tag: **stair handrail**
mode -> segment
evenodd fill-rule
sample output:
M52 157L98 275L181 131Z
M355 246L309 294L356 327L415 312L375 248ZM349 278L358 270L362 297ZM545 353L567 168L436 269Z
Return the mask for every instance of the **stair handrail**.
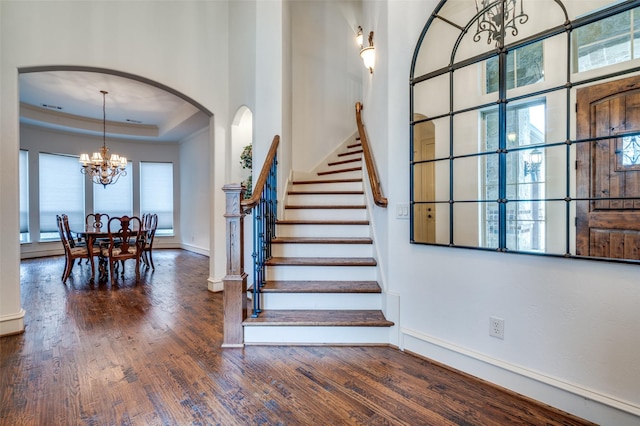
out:
M356 102L355 108L356 110L356 122L361 143L370 185L374 201L375 204L380 207L386 208L388 204L388 200L383 195L372 152L370 148L366 132L362 121L361 114L363 107L362 102Z
M265 188L271 167L275 160L280 139L280 135L275 135L262 167L259 177L256 183L253 187L253 192L250 198L246 199L243 199L241 203L245 212L248 212L257 205Z
M280 137L276 134L268 152L250 198L242 199L246 188L240 184L228 184L223 187L226 197L226 243L227 261L226 274L223 279L224 287L224 296L223 307L224 313L223 342L222 347L244 347L244 337L243 322L247 317L250 308L247 303L247 275L244 270L244 216L253 211L253 246L254 272L252 316L256 317L260 311L261 290L265 280L265 262L271 258L271 242L275 235L275 224L277 216L277 153Z

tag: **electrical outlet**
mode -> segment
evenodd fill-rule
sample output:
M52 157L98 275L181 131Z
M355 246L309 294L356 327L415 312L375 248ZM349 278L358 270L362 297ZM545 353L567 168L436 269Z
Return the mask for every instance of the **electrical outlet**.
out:
M489 334L490 336L495 337L502 339L504 339L504 319L499 318L495 317L490 317L490 319L489 326L490 324Z

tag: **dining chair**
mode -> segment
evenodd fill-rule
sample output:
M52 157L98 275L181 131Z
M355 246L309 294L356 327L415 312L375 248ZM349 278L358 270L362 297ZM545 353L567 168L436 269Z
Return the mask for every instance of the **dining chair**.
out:
M63 283L66 283L66 281L70 275L76 259L86 259L91 262L92 273L92 277L94 270L93 256L99 255L100 251L98 247L91 247L90 249L86 246L78 246L72 245L72 239L69 238L69 233L67 232L68 224L68 219L67 215L56 215L57 225L61 242L62 242L65 254L65 263L62 278Z
M143 215L143 221L145 233L145 242L143 250L142 259L148 269L149 265L155 271L155 266L153 261L152 252L153 244L158 222L158 215L156 214L146 213L148 214Z
M108 231L108 243L103 243L100 250L102 259L101 264L109 263L109 274L112 285L115 284L115 267L119 261L122 263L122 268L121 275L124 276L124 261L130 259L135 259L135 264L136 282L138 282L140 277L140 261L144 246L145 238L141 220L136 216L129 217L125 215L121 217L113 217L109 219L107 227Z
M70 228L68 214L62 214L61 216L63 223L63 227L70 245L73 248L78 247L82 247L86 249L86 241L83 241L82 238L77 238L73 236L73 233ZM80 265L82 261L82 258L79 258L78 265ZM87 264L89 263L89 259L87 257Z

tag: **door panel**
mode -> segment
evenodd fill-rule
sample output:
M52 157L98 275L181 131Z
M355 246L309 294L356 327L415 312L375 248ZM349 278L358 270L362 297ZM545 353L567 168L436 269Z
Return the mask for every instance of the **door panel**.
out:
M576 178L578 198L587 198L591 200L577 202L577 220L576 251L577 255L639 260L640 228L640 150L636 156L637 138L631 133L640 131L640 78L634 77L581 89L577 92L578 110L577 121L578 139L606 137L596 141L580 143L577 148Z

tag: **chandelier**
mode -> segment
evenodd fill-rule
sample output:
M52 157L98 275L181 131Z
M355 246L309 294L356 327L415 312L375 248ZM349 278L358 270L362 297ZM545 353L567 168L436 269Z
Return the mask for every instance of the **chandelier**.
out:
M501 46L504 44L503 35L510 29L512 36L517 36L519 31L515 23L524 24L529 20L529 16L523 12L523 0L519 0L519 12L517 5L517 0L475 0L477 13L479 14L477 22L477 30L473 38L474 42L479 42L484 32L488 32L487 45L495 40L496 46Z
M109 150L106 145L106 97L107 91L101 90L103 97L103 145L99 152L94 152L91 157L85 153L81 154L79 161L82 165L81 172L89 177L92 182L96 184L101 184L105 187L110 184L115 184L120 176L126 176L127 158L119 156L118 154L108 154Z

